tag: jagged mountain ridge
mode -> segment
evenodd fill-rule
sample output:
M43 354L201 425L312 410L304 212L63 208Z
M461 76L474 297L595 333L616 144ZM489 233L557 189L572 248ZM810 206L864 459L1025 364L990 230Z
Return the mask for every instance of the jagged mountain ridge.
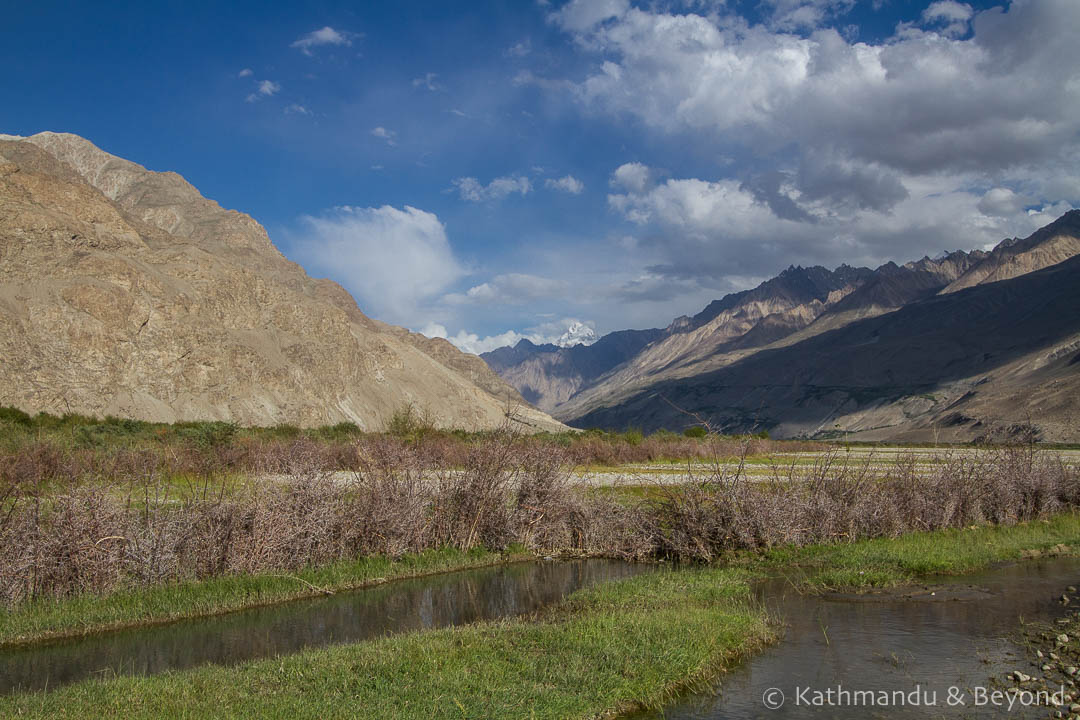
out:
M429 339L366 317L346 290L328 280L313 279L274 248L264 229L249 216L219 207L175 173L156 173L105 152L75 135L43 133L30 137L0 136L0 402L31 411L107 414L161 421L219 419L248 424L292 423L307 426L347 420L375 430L408 402L430 413L439 425L485 429L502 423L509 408L532 427L551 430L563 427L531 407L477 357L463 354L444 340Z
M631 424L648 429L685 426L697 422L690 412L729 432L769 429L781 436L842 434L866 439L921 440L1000 440L1020 431L1050 441L1076 441L1080 427L1080 313L1063 311L1080 307L1080 256L1018 277L942 294L781 347L774 347L714 371L687 378L656 383L618 403L596 408L576 420L580 426L624 427Z
M664 334L590 382L578 384L566 400L546 405L555 416L579 425L616 416L603 410L617 407L657 384L688 380L746 360L761 352L794 346L820 335L970 286L997 282L1057 264L1080 252L1080 210L1071 212L1025 239L1007 239L991 251L958 251L899 265L889 262L874 270L842 266L836 270L792 267L752 290L732 294L710 304L698 315L677 317ZM532 363L530 382L557 384L559 365L539 366L521 354L517 366L504 364L494 368L519 388L520 370ZM628 418L627 425L640 424Z
M591 345L576 345L564 348L553 344L537 345L524 338L512 347L504 347L485 353L480 356L492 369L516 388L527 400L543 410L548 410L559 405L612 369L636 354L648 344L664 336L665 331L657 329L619 331L607 334Z

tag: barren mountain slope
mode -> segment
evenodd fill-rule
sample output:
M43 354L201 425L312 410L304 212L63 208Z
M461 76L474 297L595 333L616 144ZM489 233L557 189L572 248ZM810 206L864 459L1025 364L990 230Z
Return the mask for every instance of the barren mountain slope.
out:
M1024 239L1016 238L1002 242L990 253L944 289L943 294L980 284L1004 280L1057 264L1080 253L1080 211L1073 210Z
M560 427L546 415L523 405L520 396L475 359L446 345L367 318L344 289L331 281L312 279L275 249L261 226L245 214L224 210L174 173L155 173L103 152L78 136L44 133L24 139L0 135L0 402L33 411L109 414L155 420L225 419L245 424L296 423L304 426L350 420L369 430L381 427L394 412L411 402L448 426L486 429L502 422L508 407L517 407L522 420L545 430Z
M759 319L743 335L720 342L711 341L701 329L657 343L553 409L555 415L564 420L581 416L596 408L615 405L657 383L693 377L743 361L758 352L792 346L820 334L845 327L854 322L882 315L957 287L957 283L984 284L1055 264L1080 253L1080 212L1073 211L1025 239L1006 240L990 253L978 250L953 252L936 259L927 258L902 265L888 263L872 271L861 269L856 282L849 282L850 290L838 297L838 292L819 305L812 303ZM694 318L722 318L746 304L747 293L738 293L715 302ZM767 298L769 288L794 271L790 270L749 292ZM837 272L845 271L850 279L855 271L843 265Z
M1039 271L914 302L894 312L858 321L786 347L772 348L718 370L688 378L655 383L619 403L596 405L574 421L578 426L676 428L695 422L676 407L702 416L717 427L731 431L767 428L779 435L855 433L855 437L923 439L970 439L1000 436L1031 425L1043 440L1076 441L1080 435L1080 312L1080 256Z

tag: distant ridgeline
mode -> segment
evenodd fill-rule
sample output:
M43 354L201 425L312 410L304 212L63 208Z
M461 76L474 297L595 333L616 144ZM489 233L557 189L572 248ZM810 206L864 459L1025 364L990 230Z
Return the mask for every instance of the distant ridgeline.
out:
M992 251L953 252L939 258L868 268L791 267L754 289L724 296L693 317L677 317L666 330L629 330L608 334L592 345L565 348L521 342L480 356L529 400L571 426L678 430L702 421L725 433L769 430L774 436L929 441L1002 441L1024 437L1057 442L1080 442L1080 247L1080 211L1073 210L1026 238L1005 240Z

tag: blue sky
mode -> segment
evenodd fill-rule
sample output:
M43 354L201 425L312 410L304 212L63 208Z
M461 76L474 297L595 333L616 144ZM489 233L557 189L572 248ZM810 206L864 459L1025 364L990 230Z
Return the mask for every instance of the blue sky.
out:
M280 249L315 275L337 279L376 318L450 338L466 350L480 351L524 337L554 339L575 319L603 331L663 325L731 291L754 285L792 264L871 265L993 244L1005 237L1026 234L1080 203L1080 3L1070 0L986 3L828 0L521 2L280 3L12 3L0 28L0 132L26 135L45 130L72 132L151 169L178 171L209 197L260 220Z

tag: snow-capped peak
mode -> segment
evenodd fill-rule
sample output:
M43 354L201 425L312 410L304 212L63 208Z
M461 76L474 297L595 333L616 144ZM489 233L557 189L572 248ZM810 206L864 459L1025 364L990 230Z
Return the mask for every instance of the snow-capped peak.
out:
M555 342L557 346L566 348L578 345L590 345L596 342L598 338L594 330L583 323L575 321L570 324L567 329Z

